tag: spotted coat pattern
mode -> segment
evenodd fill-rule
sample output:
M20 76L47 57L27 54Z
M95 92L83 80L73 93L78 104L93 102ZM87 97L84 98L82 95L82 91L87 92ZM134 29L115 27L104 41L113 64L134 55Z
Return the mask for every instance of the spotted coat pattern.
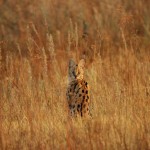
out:
M69 83L68 84L67 91L66 96L67 94L67 98L69 109L69 113L70 111L71 116L79 116L83 117L85 116L89 116L89 103L90 105L89 90L88 84L84 79L84 72L85 60L83 59L81 59L77 65L73 60L71 60L69 61L68 78Z

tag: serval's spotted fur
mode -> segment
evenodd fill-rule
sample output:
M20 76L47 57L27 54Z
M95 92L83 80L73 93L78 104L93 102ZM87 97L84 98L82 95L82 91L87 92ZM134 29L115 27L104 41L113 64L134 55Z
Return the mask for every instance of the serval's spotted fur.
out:
M88 84L84 79L84 74L85 60L83 59L81 59L77 65L73 60L70 60L69 63L69 71L68 69L69 76L68 74L69 81L66 96L67 94L67 98L70 112L71 116L79 116L84 117L89 116L89 105L90 101L89 96L89 91Z

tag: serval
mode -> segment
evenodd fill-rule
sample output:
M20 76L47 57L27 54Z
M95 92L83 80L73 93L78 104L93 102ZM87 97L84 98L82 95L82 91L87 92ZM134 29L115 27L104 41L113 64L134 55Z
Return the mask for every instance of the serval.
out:
M66 94L69 107L69 111L71 116L78 116L85 117L90 116L89 107L90 102L89 95L89 90L88 83L84 80L84 76L85 60L83 59L80 60L78 64L76 64L72 59L69 61L68 76L68 82L67 92Z

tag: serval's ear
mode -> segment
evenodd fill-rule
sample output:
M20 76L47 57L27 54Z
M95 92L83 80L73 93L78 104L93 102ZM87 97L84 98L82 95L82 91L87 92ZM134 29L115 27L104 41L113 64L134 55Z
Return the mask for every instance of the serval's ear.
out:
M85 59L81 59L78 64L79 71L80 70L84 70L85 66Z
M69 61L69 65L68 72L68 76L69 82L70 82L76 79L77 75L76 74L76 64L72 59L70 60Z
M81 79L82 80L84 76L84 73L85 61L84 59L81 59L78 64L78 72L77 79Z
M75 68L73 67L76 66L76 63L71 59L69 61L69 69L71 68Z

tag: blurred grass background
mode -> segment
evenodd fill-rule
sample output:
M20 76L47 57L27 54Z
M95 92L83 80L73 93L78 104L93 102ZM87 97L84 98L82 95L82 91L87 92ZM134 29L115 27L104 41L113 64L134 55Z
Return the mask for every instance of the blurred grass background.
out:
M22 0L2 0L0 3L0 149L103 149L120 149L129 149L133 150L142 149L150 149L150 69L150 8L150 1L142 0L116 0L112 1L108 0L92 0L67 0L40 0L36 1ZM90 87L92 119L88 120L82 119L71 119L68 115L68 108L66 100L67 74L68 62L69 58L73 58L77 61L83 57L86 59L85 79L89 82Z

